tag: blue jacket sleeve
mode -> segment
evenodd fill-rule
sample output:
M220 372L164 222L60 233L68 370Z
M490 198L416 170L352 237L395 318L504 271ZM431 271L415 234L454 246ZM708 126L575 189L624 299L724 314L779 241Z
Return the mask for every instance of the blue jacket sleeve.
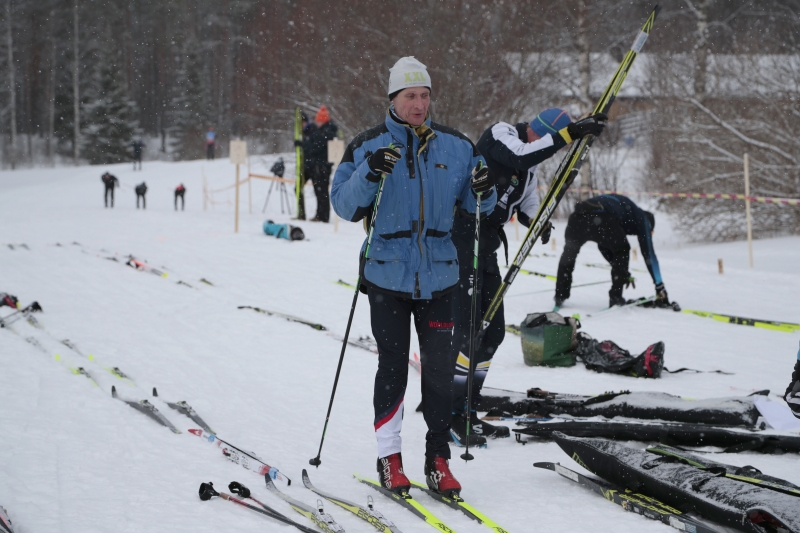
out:
M637 217L637 235L643 258L647 266L655 285L663 283L657 258L653 247L650 226L646 216L640 211Z
M459 196L459 200L461 207L470 213L475 213L476 201L476 197L471 188L471 174L464 181L462 189ZM481 215L490 215L493 211L496 204L496 198L497 196L494 185L489 193L483 193L481 203ZM473 155L469 167L470 171L476 167L480 161L485 166L486 164L484 158L479 155Z
M354 222L361 220L369 211L379 188L379 182L372 182L366 179L366 175L371 172L365 159L357 165L353 160L352 150L348 149L351 153L346 153L336 171L331 191L331 202L337 215L346 220Z

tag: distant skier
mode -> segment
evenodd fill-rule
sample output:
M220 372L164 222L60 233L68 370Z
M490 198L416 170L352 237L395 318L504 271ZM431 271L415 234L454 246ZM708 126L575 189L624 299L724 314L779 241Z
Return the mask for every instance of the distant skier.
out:
M143 150L146 146L143 142L141 137L137 137L131 144L133 151L133 169L136 170L138 161L139 170L143 169L142 168L142 156Z
M609 306L623 305L627 302L622 295L623 288L631 285L635 288L634 280L629 271L629 259L630 247L626 235L637 235L643 258L654 282L657 299L654 303L657 307L671 307L662 278L657 258L653 248L652 235L656 223L653 213L641 209L627 197L614 194L608 194L591 198L577 204L569 218L565 233L565 247L559 263L555 299L555 304L558 308L569 298L576 259L581 247L588 241L596 242L602 255L611 265L612 286L609 292Z
M136 201L137 209L139 209L139 201L141 197L141 201L142 209L146 209L146 202L145 197L147 190L146 182L142 182L142 183L136 186L135 190L137 197Z
M175 210L178 211L178 197L181 201L181 210L184 210L185 205L185 201L184 197L186 189L182 183L174 190L174 200Z
M114 207L114 189L119 186L119 180L108 172L106 172L101 176L101 180L105 187L105 192L104 197L105 207L108 208L109 206L109 196L110 198L111 209Z
M213 127L209 127L209 128L205 136L206 148L206 154L207 160L214 160L215 156L216 134Z
M419 340L422 368L422 410L428 429L426 437L425 472L428 487L447 495L460 492L461 486L449 470L449 429L451 417L453 372L450 352L453 322L452 294L458 283L457 251L450 238L455 208L459 205L474 214L478 192L482 194L481 212L491 214L496 200L492 179L479 153L464 134L432 122L428 111L432 86L426 67L412 57L401 57L390 71L388 92L391 104L382 123L356 136L347 148L336 173L331 196L335 210L343 219L355 222L370 218L382 176L386 176L375 220L374 235L360 280L370 302L372 330L380 353L374 387L374 426L378 450L377 467L381 486L400 493L409 490L410 484L402 469L401 430L407 381L412 316Z
M498 202L493 212L482 221L481 226L478 285L478 319L483 316L502 281L497 254L502 243L508 263L508 245L503 227L516 214L522 225L529 226L539 209L538 181L536 173L539 164L553 156L558 150L588 134L599 135L605 127L606 115L595 115L573 124L566 110L551 108L541 112L528 123L511 124L497 121L481 135L477 145L495 179ZM453 350L455 371L453 417L450 434L458 445L465 445L467 419L471 425L470 445L484 445L487 437L508 437L510 433L508 427L491 425L478 419L475 409L480 400L480 392L494 354L505 337L504 311L501 303L480 345L474 349L473 395L469 413L466 412L467 382L470 367L469 362L470 322L475 226L474 216L459 208L453 227L452 238L458 251L459 284L454 294L455 327L453 337ZM542 243L548 243L551 227L548 223L541 236Z
M306 179L312 180L317 201L317 211L315 217L310 221L329 222L330 206L329 192L332 164L328 162L328 153L327 142L336 138L338 128L330 119L326 106L322 105L315 116L314 124L307 128L308 137L303 144L304 150Z
M798 350L797 359L792 376L792 380L786 390L784 398L796 418L800 418L800 350Z

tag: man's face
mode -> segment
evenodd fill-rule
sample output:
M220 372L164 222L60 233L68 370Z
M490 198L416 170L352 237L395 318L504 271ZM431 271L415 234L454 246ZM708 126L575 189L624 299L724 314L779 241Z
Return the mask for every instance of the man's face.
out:
M527 128L527 142L533 142L541 138L539 135L534 132L528 123Z
M425 121L430 103L430 90L425 87L415 87L411 88L407 88L398 93L392 101L394 105L395 111L398 117L404 120L414 127L422 125Z

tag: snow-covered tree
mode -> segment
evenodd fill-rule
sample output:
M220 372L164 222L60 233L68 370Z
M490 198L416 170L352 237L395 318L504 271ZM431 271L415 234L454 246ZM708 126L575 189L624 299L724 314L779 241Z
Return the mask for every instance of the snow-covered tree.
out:
M177 73L171 104L171 134L173 138L172 147L176 159L193 159L202 157L204 152L204 135L211 121L209 109L211 100L207 74L203 64L198 42L194 38L189 38L183 49L180 68Z
M138 130L137 105L131 98L121 71L118 54L113 51L101 51L89 93L90 97L84 108L83 119L81 155L93 164L108 164L122 162L131 159L129 147Z

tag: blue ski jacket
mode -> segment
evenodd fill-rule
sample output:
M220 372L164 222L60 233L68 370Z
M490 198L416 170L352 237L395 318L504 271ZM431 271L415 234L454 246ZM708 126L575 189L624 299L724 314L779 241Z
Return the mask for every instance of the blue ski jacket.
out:
M423 125L415 128L398 119L390 107L384 123L359 134L349 145L335 174L331 194L332 206L341 218L355 222L364 219L367 227L380 183L367 179L368 174L374 179L366 160L378 149L392 145L402 155L391 175L387 176L376 218L372 244L360 280L366 285L411 299L433 299L452 289L458 282L459 271L457 253L450 234L456 207L475 213L477 200L470 186L471 170L484 160L467 137L455 130L432 122L429 117ZM491 214L497 197L493 189L482 196L481 214ZM360 253L366 249L366 239Z

